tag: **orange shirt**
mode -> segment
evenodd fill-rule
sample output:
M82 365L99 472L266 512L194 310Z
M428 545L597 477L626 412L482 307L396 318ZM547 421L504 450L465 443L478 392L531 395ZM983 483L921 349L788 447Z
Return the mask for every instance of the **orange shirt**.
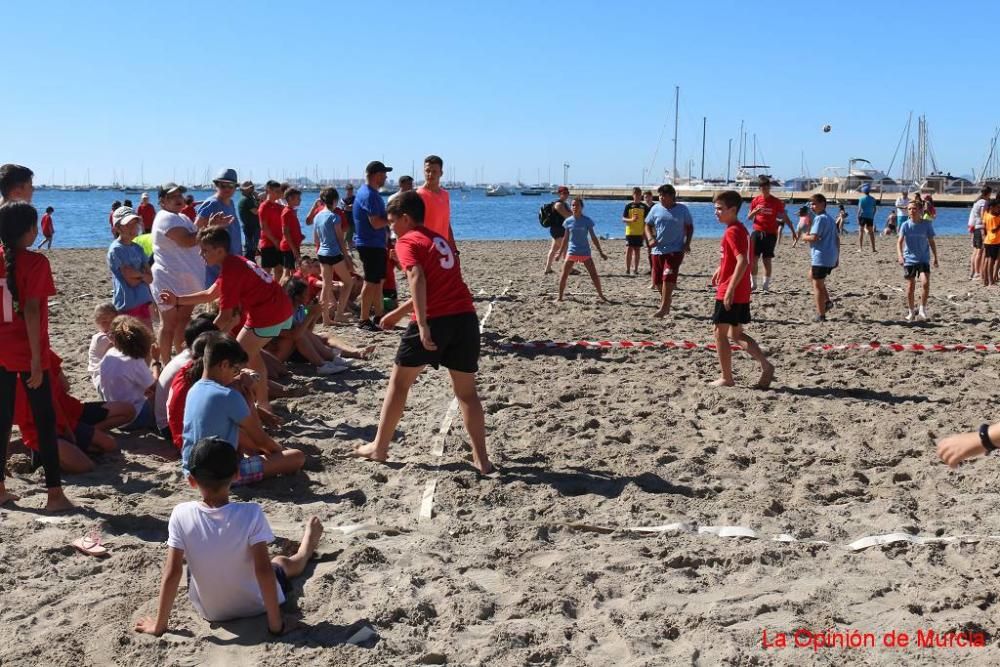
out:
M984 233L983 242L988 245L1000 245L1000 216L993 215L988 211L984 211L982 217Z
M422 186L417 191L425 205L425 212L424 227L448 239L452 238L450 223L450 198L449 193L441 187L436 193Z

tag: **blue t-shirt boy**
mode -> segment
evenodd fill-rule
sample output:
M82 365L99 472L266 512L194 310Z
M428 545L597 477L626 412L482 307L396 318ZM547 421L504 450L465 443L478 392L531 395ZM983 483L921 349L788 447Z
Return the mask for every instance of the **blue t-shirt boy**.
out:
M869 194L865 194L858 199L859 214L859 218L875 219L876 199Z
M133 287L128 284L122 272L123 268L128 267L142 273L148 266L143 248L133 242L126 244L117 239L110 244L107 256L107 264L112 276L113 302L115 309L119 312L127 311L153 301L149 285L142 281Z
M826 267L831 268L837 266L839 259L839 249L836 222L824 211L815 216L809 234L820 237L810 243L811 249L811 266Z
M186 398L183 423L182 469L185 474L189 473L188 466L191 452L195 444L202 439L210 437L218 437L232 444L235 449L239 445L239 424L251 414L245 398L238 392L208 379L201 379L192 386Z
M903 240L903 260L904 266L911 266L923 264L929 265L931 261L930 244L930 239L934 238L935 234L932 223L928 221L918 221L908 220L900 226L898 233Z
M683 252L685 248L685 241L686 229L694 224L689 210L684 204L676 203L669 209L658 202L652 208L646 218L646 225L653 228L655 237L655 245L651 250L651 254L658 255L665 255Z
M355 227L354 244L358 247L386 248L386 228L375 229L371 226L370 215L385 218L386 214L385 204L379 192L365 184L358 190L352 211Z
M583 256L587 257L591 256L591 250L589 240L589 234L595 227L595 223L588 216L582 215L578 218L572 216L564 220L563 226L569 237L569 241L567 255Z
M314 217L314 223L319 244L318 256L331 257L342 256L345 254L337 239L336 229L340 222L339 218L336 214L329 210L325 209Z

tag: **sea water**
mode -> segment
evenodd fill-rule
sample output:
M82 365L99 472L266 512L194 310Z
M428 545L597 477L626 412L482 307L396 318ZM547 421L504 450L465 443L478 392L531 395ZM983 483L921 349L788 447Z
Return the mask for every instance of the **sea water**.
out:
M451 191L451 213L453 230L457 240L549 240L549 232L538 223L538 210L541 205L554 199L554 195L487 197L481 189L468 192ZM112 240L108 219L111 202L128 198L138 207L140 194L93 190L84 192L41 190L35 192L33 203L42 212L48 205L56 209L53 215L55 230L54 247L73 248L106 247ZM624 224L621 219L626 201L588 200L585 204L585 213L595 221L597 234L602 237L623 238ZM724 228L715 218L712 203L687 203L695 223L695 238L719 238ZM934 227L938 235L966 235L969 208L938 208ZM876 228L880 233L892 206L887 200L877 211ZM306 192L298 215L302 223L311 206L316 193ZM848 232L857 232L856 207L849 206ZM787 212L793 223L797 225L797 212L802 203L788 206ZM198 202L210 196L212 192L192 191ZM156 204L156 191L150 190L151 201ZM747 212L749 204L744 204L741 214ZM827 209L835 216L836 206Z

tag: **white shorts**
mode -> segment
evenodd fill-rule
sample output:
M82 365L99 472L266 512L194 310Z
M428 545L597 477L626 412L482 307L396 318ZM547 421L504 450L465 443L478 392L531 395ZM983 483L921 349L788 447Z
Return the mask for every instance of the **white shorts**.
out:
M159 296L162 291L168 290L179 296L199 292L205 290L205 275L203 271L201 275L168 273L163 271L157 271L154 264L153 273L152 292L158 308L162 313L175 307L170 304L165 304L160 301Z

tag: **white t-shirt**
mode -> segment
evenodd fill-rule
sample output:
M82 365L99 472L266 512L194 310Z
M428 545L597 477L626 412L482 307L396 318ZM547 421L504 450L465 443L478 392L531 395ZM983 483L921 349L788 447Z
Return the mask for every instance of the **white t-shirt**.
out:
M237 502L213 509L196 500L176 505L169 519L167 545L184 551L190 577L188 582L189 596L194 607L208 621L221 621L258 615L266 611L257 579L250 548L259 543L269 543L275 538L259 504ZM278 603L282 604L286 598L278 585Z
M972 206L969 217L968 223L968 227L972 229L983 229L983 213L985 209L987 201L983 198L981 198L976 200Z
M157 427L162 430L168 425L167 403L172 382L181 367L191 359L191 354L188 348L184 350L172 358L162 370L157 380L154 401L154 411Z
M165 289L170 290L179 295L185 295L205 289L206 275L206 266L200 254L200 249L197 244L189 248L180 246L167 236L167 232L179 227L191 233L196 233L197 229L190 219L183 215L162 210L156 213L152 228L152 241L154 262L152 270L153 280L152 286L154 297L158 300L160 292Z
M146 400L145 391L154 383L155 379L151 370L144 359L135 359L126 356L116 348L111 348L105 355L100 364L99 372L100 376L100 390L105 401L121 401L130 403L135 409L136 416L140 412Z
M908 202L908 198L900 195L895 202L897 217L901 220L908 216L907 209Z
M92 383L96 390L100 390L100 364L105 355L112 346L111 340L107 333L97 332L92 337L88 352L88 371L91 375Z

